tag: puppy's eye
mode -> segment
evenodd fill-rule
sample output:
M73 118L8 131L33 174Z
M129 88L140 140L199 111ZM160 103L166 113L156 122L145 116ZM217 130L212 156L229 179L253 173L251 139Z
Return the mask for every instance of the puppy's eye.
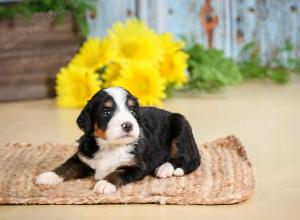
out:
M106 116L110 116L111 114L111 110L109 109L104 109L103 111L103 115Z
M135 107L130 107L132 108L129 108L130 113L134 115L136 114L136 112L134 108Z

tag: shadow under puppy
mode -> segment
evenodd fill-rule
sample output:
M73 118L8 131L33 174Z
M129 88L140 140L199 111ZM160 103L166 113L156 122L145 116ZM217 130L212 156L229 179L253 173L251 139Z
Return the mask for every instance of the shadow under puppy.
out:
M167 178L173 176L182 176L195 170L200 166L200 157L198 149L193 136L191 128L188 122L182 115L175 113L152 107L139 107L138 100L126 90L120 87L113 87L101 90L94 95L84 108L77 119L78 126L83 130L84 134L79 140L79 144L78 151L64 163L51 172L46 172L39 175L36 180L36 184L57 184L72 179L77 179L94 175L97 182L93 191L100 193L111 193L116 191L118 187L136 181L143 179L146 175L154 175L160 178Z

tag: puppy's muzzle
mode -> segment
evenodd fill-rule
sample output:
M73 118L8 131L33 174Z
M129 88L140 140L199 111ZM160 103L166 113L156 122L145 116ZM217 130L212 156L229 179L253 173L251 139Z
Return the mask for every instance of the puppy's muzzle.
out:
M130 133L133 129L133 124L130 122L125 122L121 124L122 130L127 133Z

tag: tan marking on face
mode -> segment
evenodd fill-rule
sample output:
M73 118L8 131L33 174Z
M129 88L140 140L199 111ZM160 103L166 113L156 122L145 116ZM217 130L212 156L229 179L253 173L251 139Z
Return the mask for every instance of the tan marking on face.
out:
M99 128L98 128L96 124L95 124L94 128L95 127L94 131L95 129L94 134L96 137L99 137L103 139L106 140L106 132Z
M176 140L173 140L172 144L171 145L171 149L170 153L171 151L171 156L172 158L176 158L177 152L177 144Z
M130 99L128 101L128 106L134 106L134 101Z
M108 108L112 108L113 106L113 102L110 100L109 100L105 102L104 105L104 106Z

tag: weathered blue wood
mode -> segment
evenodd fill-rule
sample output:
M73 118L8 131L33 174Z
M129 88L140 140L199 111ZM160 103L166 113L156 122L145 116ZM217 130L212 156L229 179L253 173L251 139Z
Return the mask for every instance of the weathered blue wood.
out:
M239 0L236 7L237 7L237 12L238 10L237 16L240 19L236 18L236 23L237 31L239 30L241 35L243 36L241 40L243 41L239 42L238 43L237 36L237 32L235 33L236 39L236 43L234 43L235 47L234 49L237 57L239 56L239 52L242 47L247 43L257 40L256 19L255 9L256 5L256 0Z
M166 0L165 3L166 7L165 16L165 31L171 32L177 37L178 37L182 34L192 34L192 27L193 26L189 25L196 22L193 20L194 13L189 11L189 6L194 2L190 0L188 0L183 3L179 1Z
M224 17L223 17L225 25L225 35L224 40L225 40L224 44L224 48L225 54L226 56L231 57L233 53L232 42L233 44L232 40L233 36L232 35L232 27L231 18L232 14L231 1L229 0L225 0L224 3Z
M238 12L239 1L230 1L230 27L231 25L230 29L231 47L231 52L230 57L237 59L239 54L240 43L238 41L238 22L239 10Z
M277 48L283 45L285 40L290 39L294 46L293 56L300 56L300 0L295 0L212 0L212 5L219 18L219 23L214 32L213 41L213 46L224 51L226 56L232 57L236 59L240 58L240 49L247 43L255 41L259 46L265 63L272 58ZM206 0L105 0L97 0L97 17L93 20L89 19L89 24L91 28L91 36L104 36L107 30L115 21L122 20L135 15L146 22L151 27L159 32L172 32L177 39L182 35L190 36L193 35L197 41L206 46L207 46L207 38L206 33L201 24L199 14L201 8Z
M89 36L97 36L102 37L106 35L109 28L111 28L112 24L116 22L117 21L121 21L133 16L135 16L136 12L135 7L135 1L133 0L96 0L96 16L94 19L90 18L88 18L88 22L90 30Z
M213 47L220 49L224 49L224 46L225 48L227 38L226 37L226 27L225 14L224 1L212 1L212 6L214 9L215 13L218 17L218 24L214 32L213 39ZM205 39L203 40L207 41L207 38L205 34ZM201 8L205 1L200 5ZM203 29L202 27L201 25L201 29Z
M204 4L204 0L197 1L193 0L178 1L170 0L165 1L167 11L166 9L165 27L165 31L172 32L178 39L181 35L185 35L189 36L193 35L201 44L207 45L206 35L204 30L202 30L199 16L200 6Z
M291 40L295 48L293 52L293 57L300 57L300 2L299 0L295 0L290 2L289 3L289 8L291 15Z
M295 13L293 17L295 33L293 34L294 38L293 37L293 42L297 42L295 50L295 57L299 57L300 59L300 1L297 1L296 8L297 6L297 13Z
M295 1L289 1L279 0L275 1L269 0L262 1L257 1L257 24L256 28L258 32L258 39L263 59L264 58L265 63L271 60L279 46L280 47L283 46L286 40L290 39L296 48L299 47L300 40L297 36L298 32L299 34L298 28L292 18L296 16L291 12L290 7L293 5L300 5ZM300 8L298 8L298 14ZM296 33L292 33L295 31L296 29ZM282 57L286 59L286 56Z
M157 0L153 0L149 1L145 0L136 0L137 4L137 15L140 19L144 21L152 28L161 33L165 31L165 20L166 14L165 1Z
M232 52L231 43L232 39L231 38L231 33L230 12L230 2L228 1L223 0L221 1L212 1L212 5L215 10L215 12L219 19L218 21L218 25L214 31L213 46L216 48L224 50L225 55L230 56L231 56Z

